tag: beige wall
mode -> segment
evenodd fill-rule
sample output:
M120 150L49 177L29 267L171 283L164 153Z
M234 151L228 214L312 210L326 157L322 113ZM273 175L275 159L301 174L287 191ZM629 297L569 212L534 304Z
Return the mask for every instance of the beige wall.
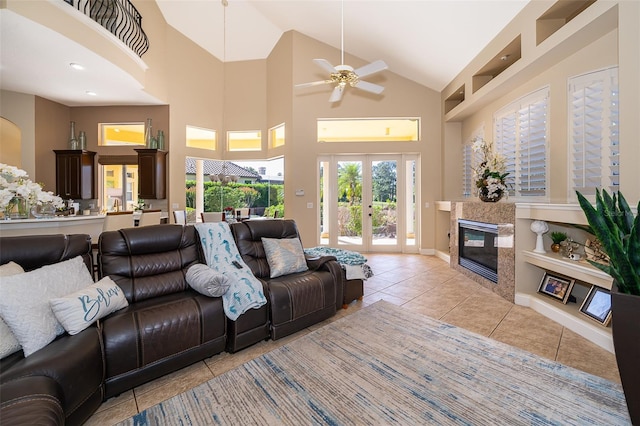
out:
M21 133L21 142L20 146L21 168L27 172L31 179L36 178L35 145L35 96L32 95L2 90L0 93L0 115L18 126ZM8 141L1 141L2 145Z

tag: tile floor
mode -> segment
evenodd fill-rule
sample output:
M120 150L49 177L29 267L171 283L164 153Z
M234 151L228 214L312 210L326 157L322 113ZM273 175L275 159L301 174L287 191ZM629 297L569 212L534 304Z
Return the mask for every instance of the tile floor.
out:
M525 307L514 305L450 268L446 262L432 256L369 253L365 255L375 275L365 282L365 296L363 300L354 302L346 310L342 310L326 322L334 321L382 299L395 304L526 350L539 355L614 381L620 382L614 355L558 324ZM110 425L123 420L147 408L204 382L262 354L291 341L324 324L318 324L296 334L277 341L262 342L234 354L222 353L107 400L88 421L86 425Z

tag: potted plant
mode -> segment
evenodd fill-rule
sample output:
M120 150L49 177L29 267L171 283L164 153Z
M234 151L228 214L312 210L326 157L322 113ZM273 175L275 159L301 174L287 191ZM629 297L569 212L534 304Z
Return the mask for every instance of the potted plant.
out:
M612 332L616 358L632 424L640 424L640 370L638 363L640 356L640 214L640 201L635 217L625 199L621 193L610 195L605 189L596 191L596 203L595 208L581 193L577 192L579 202L593 233L600 241L604 251L609 257L608 264L588 261L593 265L607 273L615 280L611 293L612 311Z
M550 234L551 240L552 238L553 243L551 246L551 250L556 253L560 251L561 246L559 244L567 239L567 234L563 232L558 231L554 231Z

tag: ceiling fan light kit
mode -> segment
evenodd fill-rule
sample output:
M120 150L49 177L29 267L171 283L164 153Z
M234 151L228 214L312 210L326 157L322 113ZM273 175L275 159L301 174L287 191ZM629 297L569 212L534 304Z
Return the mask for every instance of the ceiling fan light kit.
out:
M375 94L380 94L385 90L383 86L361 80L361 78L380 72L388 68L387 64L381 60L375 61L356 69L348 65L344 64L344 0L342 0L342 7L341 51L341 65L333 66L327 59L313 59L314 63L324 70L329 73L329 79L294 85L297 88L302 88L328 84L335 84L333 91L329 99L330 103L341 101L346 85Z

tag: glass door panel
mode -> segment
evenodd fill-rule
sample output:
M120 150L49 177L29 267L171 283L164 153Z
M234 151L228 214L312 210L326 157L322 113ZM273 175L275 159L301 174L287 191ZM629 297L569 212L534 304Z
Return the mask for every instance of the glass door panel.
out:
M356 160L337 161L337 177L336 181L337 189L337 227L338 245L343 246L362 246L363 242L363 229L362 192L363 176L362 172L363 162Z

